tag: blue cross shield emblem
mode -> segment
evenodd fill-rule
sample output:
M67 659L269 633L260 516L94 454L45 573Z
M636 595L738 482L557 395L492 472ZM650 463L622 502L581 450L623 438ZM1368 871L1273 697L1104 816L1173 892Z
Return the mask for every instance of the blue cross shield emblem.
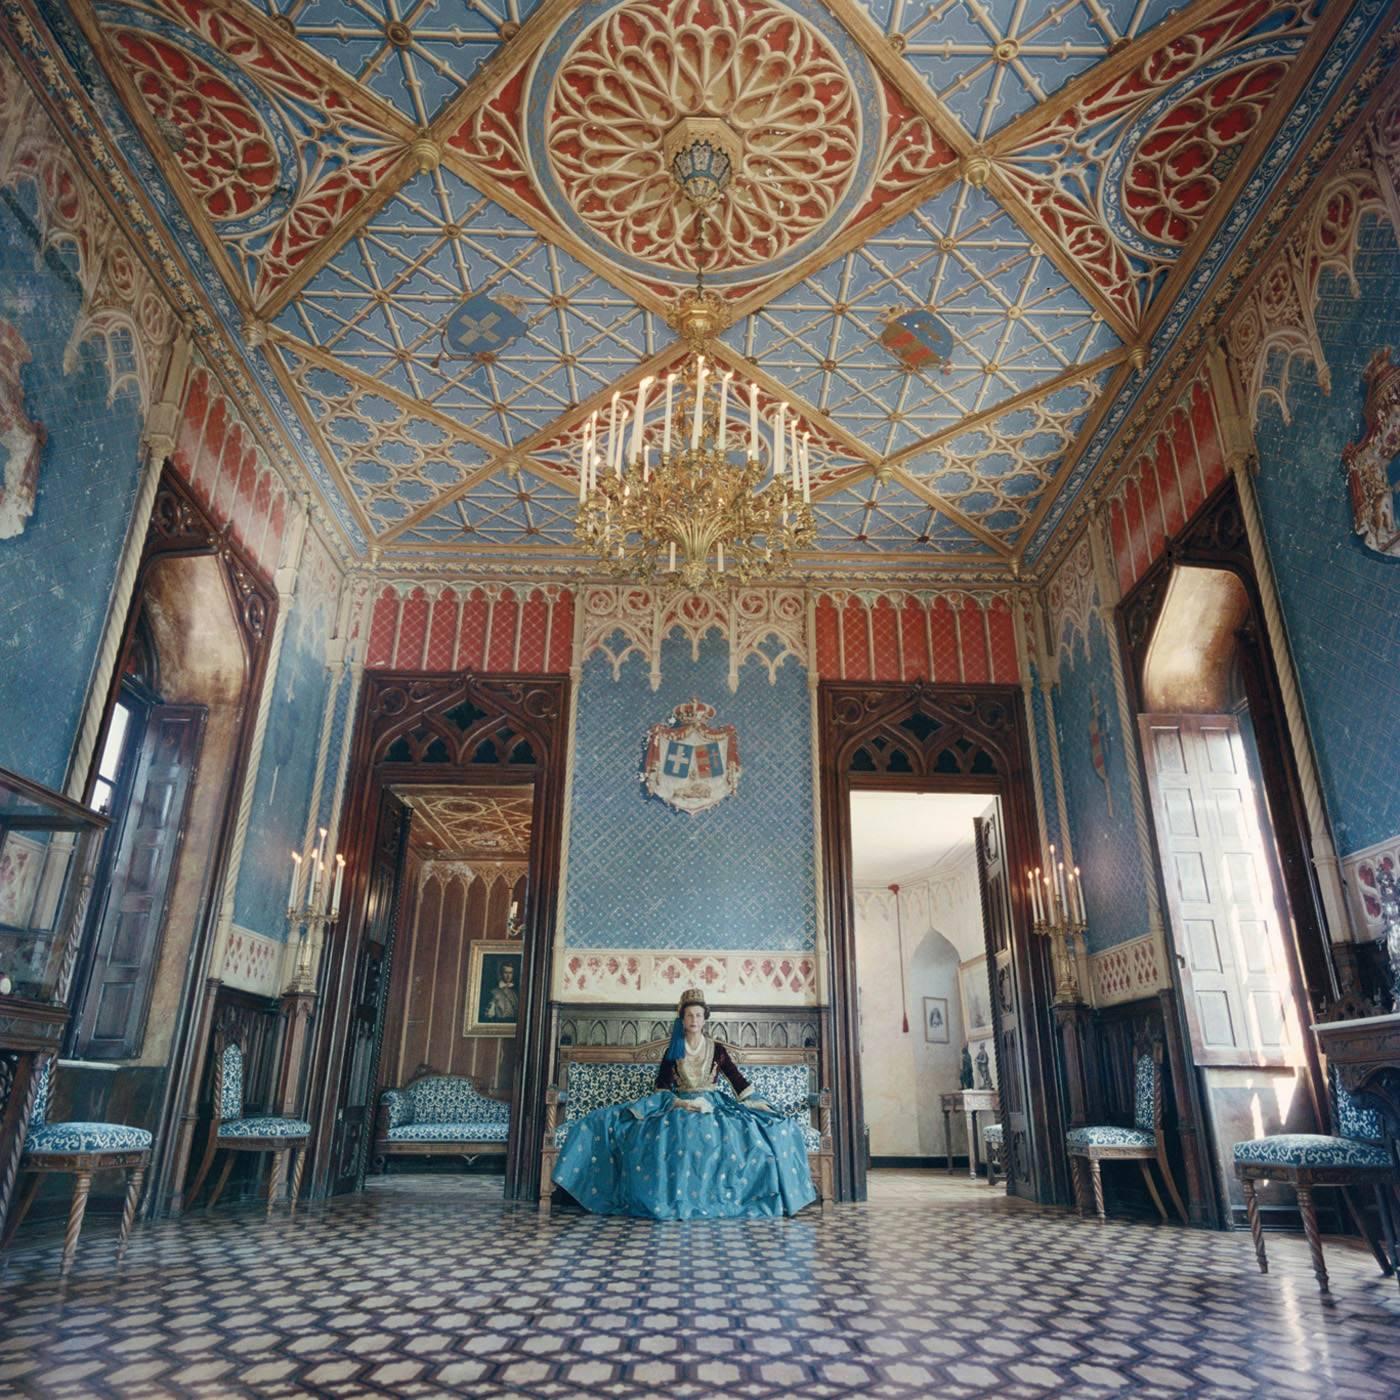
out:
M881 343L905 369L917 372L939 369L948 372L955 338L945 322L927 310L915 310L893 318L886 325L880 337Z
M449 316L442 333L444 349L450 354L459 356L498 353L527 331L526 324L508 307L483 292L467 297Z
M715 805L737 789L739 773L737 734L734 726L712 726L715 709L695 698L675 708L670 723L651 726L641 778L647 792L690 815Z

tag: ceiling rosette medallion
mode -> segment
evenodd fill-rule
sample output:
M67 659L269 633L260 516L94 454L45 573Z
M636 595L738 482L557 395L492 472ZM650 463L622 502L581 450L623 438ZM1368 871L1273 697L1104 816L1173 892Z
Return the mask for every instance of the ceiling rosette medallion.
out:
M778 273L840 229L865 203L882 155L884 107L869 60L823 7L796 0L789 8L764 0L631 0L583 6L558 28L536 58L525 99L525 127L532 170L553 215L592 248L634 275L677 283L691 281L697 261L696 208L678 198L666 151L667 135L686 118L719 118L735 136L738 147L727 198L707 215L703 253L707 280L720 286Z

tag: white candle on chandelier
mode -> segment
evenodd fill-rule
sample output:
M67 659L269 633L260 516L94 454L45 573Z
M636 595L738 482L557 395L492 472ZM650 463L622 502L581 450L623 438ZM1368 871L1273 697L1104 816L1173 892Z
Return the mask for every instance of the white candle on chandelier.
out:
M579 499L581 504L585 499L587 494L593 443L593 435L596 430L596 410L585 424L579 471Z
M652 449L651 444L644 444L642 451L642 459L643 481L648 483L650 476L650 453Z
M301 854L294 850L291 855L293 863L291 881L288 899L288 909L297 909L297 900L301 874L302 858Z
M627 425L631 415L629 410L624 409L619 420L619 430L617 436L617 444L613 465L614 475L622 476L623 464L623 444L626 436Z
M338 914L341 901L341 896L345 867L345 859L342 853L337 853L335 858L336 868L336 876L332 898L331 916L333 920Z
M802 443L801 477L802 483L802 495L804 503L810 503L811 496L810 489L810 433L804 433Z
M704 356L697 356L697 373L693 419L692 423L691 446L692 450L699 450L704 415L703 410L706 372Z
M727 370L722 374L719 401L718 449L722 453L727 449L727 422L728 400L730 384L734 376L734 370Z
M781 482L784 473L785 463L784 449L785 443L784 417L787 405L780 402L776 407L774 421L774 452L773 473L775 481Z
M616 454L618 439L618 418L620 391L614 391L611 396L609 412L609 434L607 448L607 465L611 467Z
M641 456L644 424L648 390L654 381L654 376L645 376L640 381L638 387L631 445L629 455L629 461L634 462Z
M668 572L673 573L676 571L676 543L672 540L669 544L669 549Z
M725 571L723 542L722 541L717 544L717 571L722 574Z
M795 415L790 422L790 438L789 449L791 460L791 484L794 496L798 493L800 482L800 457L797 419Z
M749 401L749 432L748 455L750 459L758 459L758 426L759 420L758 397L758 386L751 382Z
M664 421L662 453L663 459L669 457L671 451L672 411L673 395L676 376L675 372L669 372L666 377Z

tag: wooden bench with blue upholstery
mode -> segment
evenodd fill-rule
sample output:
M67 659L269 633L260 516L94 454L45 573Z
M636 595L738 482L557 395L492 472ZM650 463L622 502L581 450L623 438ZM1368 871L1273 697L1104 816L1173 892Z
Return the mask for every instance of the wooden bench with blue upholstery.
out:
M505 1155L510 1127L510 1105L506 1101L492 1097L479 1088L470 1076L444 1074L425 1064L402 1088L385 1090L379 1097L375 1147L376 1168L382 1169L389 1156L460 1156L470 1163L482 1155Z
M540 1213L548 1216L552 1204L554 1167L572 1122L601 1107L631 1102L655 1091L656 1072L669 1042L659 1040L635 1047L561 1046L557 1081L546 1093L546 1117L541 1160ZM787 1116L807 1115L802 1127L813 1179L824 1212L831 1208L833 1197L833 1161L830 1092L818 1086L818 1057L816 1049L738 1048L725 1042L726 1048L760 1099ZM732 1094L732 1087L721 1076L720 1091Z

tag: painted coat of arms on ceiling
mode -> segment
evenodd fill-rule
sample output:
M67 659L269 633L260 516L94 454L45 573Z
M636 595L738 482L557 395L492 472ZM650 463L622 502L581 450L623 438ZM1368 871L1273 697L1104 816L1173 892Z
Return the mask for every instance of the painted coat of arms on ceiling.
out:
M1396 497L1400 492L1400 363L1393 362L1389 348L1376 351L1362 376L1367 389L1363 412L1365 431L1360 440L1343 448L1343 461L1352 506L1355 532L1372 551L1400 557L1400 529L1397 525Z
M736 792L740 774L737 733L734 725L713 725L716 709L695 697L673 709L670 723L653 724L648 733L641 780L647 792L690 816L712 807Z

